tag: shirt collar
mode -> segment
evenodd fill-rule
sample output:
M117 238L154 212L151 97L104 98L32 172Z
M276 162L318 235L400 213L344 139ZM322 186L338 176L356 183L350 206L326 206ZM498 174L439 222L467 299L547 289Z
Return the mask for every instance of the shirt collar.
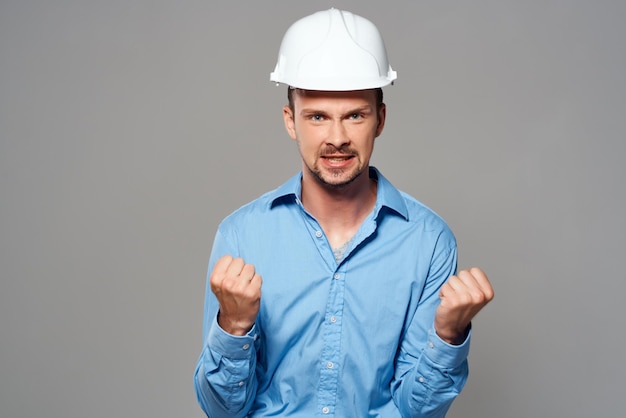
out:
M379 216L381 209L385 208L389 209L403 217L407 220L409 219L408 212L404 198L399 190L394 187L376 168L371 166L369 170L370 177L378 182L377 197L375 208L375 217ZM283 203L295 203L301 201L301 187L302 172L299 172L274 191L269 193L269 203L271 208Z

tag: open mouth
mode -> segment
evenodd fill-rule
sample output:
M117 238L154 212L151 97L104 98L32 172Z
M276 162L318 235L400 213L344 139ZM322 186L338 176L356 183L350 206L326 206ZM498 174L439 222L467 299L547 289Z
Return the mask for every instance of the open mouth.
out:
M347 155L345 156L325 156L321 158L323 158L330 162L335 162L337 163L346 161L352 158L355 158L351 155Z
M321 157L329 168L343 168L348 166L354 157L353 155L327 155Z

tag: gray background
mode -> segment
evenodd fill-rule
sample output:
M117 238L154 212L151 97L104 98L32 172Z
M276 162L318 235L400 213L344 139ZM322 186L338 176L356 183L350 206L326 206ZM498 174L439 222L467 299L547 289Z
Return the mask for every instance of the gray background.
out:
M383 32L399 82L386 90L388 121L372 160L394 183L443 215L456 233L460 248L460 268L478 264L489 273L498 295L476 319L468 385L449 413L449 418L621 417L626 369L623 299L626 288L622 266L625 192L626 72L626 3L621 1L308 1L51 1L1 0L0 11L0 417L201 417L191 382L199 350L206 266L215 228L224 215L291 176L300 166L296 149L284 131L280 115L286 92L268 81L283 32L297 18L334 5L373 19Z

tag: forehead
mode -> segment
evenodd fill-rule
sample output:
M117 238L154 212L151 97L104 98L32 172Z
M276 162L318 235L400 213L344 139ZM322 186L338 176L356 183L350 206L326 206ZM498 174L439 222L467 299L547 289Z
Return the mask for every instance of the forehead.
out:
M357 105L362 106L368 104L375 106L377 97L376 90L372 89L364 90L342 91L319 91L313 90L293 89L294 104L304 104L309 105L315 103L319 104L338 105Z

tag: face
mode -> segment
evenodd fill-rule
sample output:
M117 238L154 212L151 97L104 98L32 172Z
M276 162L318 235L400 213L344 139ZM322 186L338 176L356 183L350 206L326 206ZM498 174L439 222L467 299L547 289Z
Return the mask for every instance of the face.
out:
M373 150L375 138L379 136L384 126L386 111L384 103L377 107L375 90L366 90L339 92L295 90L294 94L293 107L285 106L283 110L284 121L288 134L297 142L303 163L303 172L306 180L310 178L327 187L338 188L346 186L361 178L367 179L369 163Z

